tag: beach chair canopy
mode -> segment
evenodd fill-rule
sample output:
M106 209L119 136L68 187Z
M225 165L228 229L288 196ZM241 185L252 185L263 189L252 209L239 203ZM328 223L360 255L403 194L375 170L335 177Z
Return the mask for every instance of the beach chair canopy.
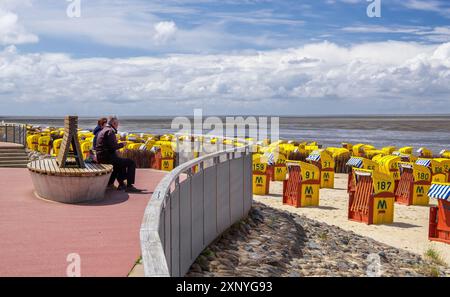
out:
M412 163L404 162L399 162L398 165L400 169L408 168L409 169L413 169L413 165Z
M403 158L410 158L410 155L403 153L402 153L398 151L394 151L392 154L392 155L397 156Z
M314 161L316 162L320 160L321 158L321 157L320 153L312 153L305 159L308 161Z
M363 164L363 160L359 158L351 157L353 158L350 158L346 164L346 166L350 166L360 168L362 168Z
M431 163L431 160L429 159L418 159L416 162L417 165L421 165L426 167L430 167Z
M275 163L275 157L273 153L266 152L265 154L264 152L264 157L267 158L267 164L270 165L274 165Z
M358 178L358 176L372 176L372 172L371 172L367 170L355 170L354 172L356 177Z
M431 198L446 200L448 201L450 196L450 184L432 184L428 192L428 196Z

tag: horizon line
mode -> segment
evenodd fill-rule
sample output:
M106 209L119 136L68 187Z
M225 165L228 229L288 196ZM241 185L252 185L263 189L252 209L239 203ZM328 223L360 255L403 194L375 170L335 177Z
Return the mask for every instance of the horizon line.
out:
M202 117L252 117L269 117L292 118L318 118L322 117L337 118L343 118L347 117L358 118L370 117L374 118L379 117L450 117L450 113L434 113L426 114L421 114L321 114L301 115L285 114L287 115L267 114L203 114ZM16 118L41 119L61 119L70 114L64 115L45 115L41 116L29 115L0 115L0 119ZM120 118L149 118L154 117L161 118L182 117L193 118L194 114L184 114L162 115L116 115ZM103 115L74 115L80 118L97 118Z

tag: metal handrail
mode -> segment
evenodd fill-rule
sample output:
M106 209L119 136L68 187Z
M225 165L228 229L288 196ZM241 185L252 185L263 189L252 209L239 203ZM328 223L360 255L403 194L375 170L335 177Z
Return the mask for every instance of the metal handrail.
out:
M19 144L26 145L27 127L25 124L15 123L7 123L3 121L0 124L0 128L4 128L1 130L4 130L3 135L0 134L0 141ZM10 133L8 133L9 128L12 128L12 137L9 137Z
M246 153L251 145L248 141L240 139L241 141L245 142L246 145L242 147L235 147L225 150L205 155L184 163L178 166L171 171L159 182L152 195L152 199L150 200L149 204L153 201L159 201L166 198L168 195L170 190L170 186L174 183L179 183L179 178L182 174L188 172L188 170L190 175L192 168L197 165L201 166L204 162L221 156L225 154L240 152ZM236 138L212 136L208 137L223 139L221 140L231 139L235 140ZM205 135L190 135L196 138L200 136L205 137ZM163 208L165 208L165 200L164 201Z
M240 152L246 153L249 148L251 144L246 140L238 139L247 145L240 147L233 147L229 149L208 154L194 159L190 161L184 163L178 166L168 173L160 182L155 189L152 198L161 199L161 197L165 197L169 194L170 186L174 183L178 183L180 175L190 170L197 165L201 166L204 162L226 154ZM212 136L208 137L214 138L218 138L224 140L231 139L236 140L236 138ZM205 135L190 135L196 137L205 137ZM157 197L154 196L157 195Z
M172 184L180 185L180 175L187 173L189 177L192 176L192 168L198 165L202 170L204 167L204 162L213 160L216 165L218 162L218 158L225 155L228 159L229 154L241 153L248 153L251 144L245 140L240 141L244 141L245 145L240 147L234 147L202 156L184 163L175 168L162 179L157 186L149 202L146 207L140 231L142 254L146 276L150 266L147 266L150 261L155 261L153 267L158 266L163 271L152 276L170 276L164 254L164 248L161 244L158 232L161 225L161 215L166 208L167 202L170 197L171 188ZM150 255L145 252L145 243L149 243L156 251ZM234 138L220 137L209 135L190 135L196 137L200 136L205 137L218 138L223 140L228 139L237 140Z

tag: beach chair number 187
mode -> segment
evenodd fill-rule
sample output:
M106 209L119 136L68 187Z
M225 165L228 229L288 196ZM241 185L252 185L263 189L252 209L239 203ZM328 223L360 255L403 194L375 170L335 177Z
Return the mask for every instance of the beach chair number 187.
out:
M379 190L386 191L390 189L391 183L392 182L388 182L382 181L383 182L379 182L377 183L378 189Z

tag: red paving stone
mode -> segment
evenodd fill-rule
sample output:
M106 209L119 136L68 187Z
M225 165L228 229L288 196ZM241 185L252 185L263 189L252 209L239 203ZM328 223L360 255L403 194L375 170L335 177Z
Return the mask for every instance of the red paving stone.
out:
M32 183L27 169L9 169L0 169L0 276L66 276L66 270L68 265L67 256L71 253L78 253L81 258L81 276L127 276L140 254L139 231L144 211L154 189L165 173L146 169L141 169L137 171L136 187L147 190L145 194L129 194L111 190L107 191L107 199L94 203L73 205L61 204L38 199L34 196Z

